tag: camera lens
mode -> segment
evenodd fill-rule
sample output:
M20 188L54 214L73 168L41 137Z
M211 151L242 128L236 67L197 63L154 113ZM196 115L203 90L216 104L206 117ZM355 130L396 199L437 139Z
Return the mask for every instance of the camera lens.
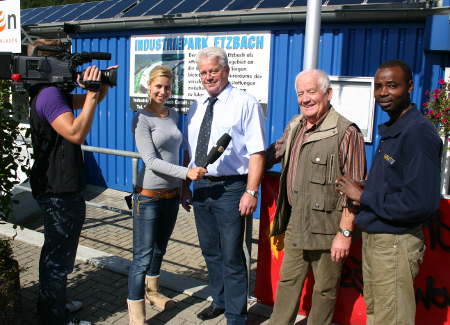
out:
M115 86L117 85L117 69L113 68L115 69L103 70L101 70L101 80L102 84L106 85ZM85 71L86 70L83 70L80 74L80 78L82 81Z
M103 70L101 72L101 79L103 84L106 84L112 86L116 86L117 84L117 69L113 68L115 69Z

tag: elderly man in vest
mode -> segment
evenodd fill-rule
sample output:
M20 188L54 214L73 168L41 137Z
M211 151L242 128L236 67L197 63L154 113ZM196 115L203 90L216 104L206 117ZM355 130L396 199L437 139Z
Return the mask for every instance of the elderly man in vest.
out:
M269 147L266 152L266 169L281 161L282 169L277 207L270 236L285 234L284 241L285 250L273 313L269 323L275 325L294 324L299 307L304 282L312 267L315 281L312 297L312 305L307 324L330 324L333 314L344 258L348 256L354 229L354 210L347 202L346 198L335 191L335 181L339 175L343 175L358 179L364 179L366 174L366 163L363 136L357 126L340 115L330 104L333 93L327 74L319 69L301 71L296 78L295 85L301 114L294 116L287 126L281 138Z

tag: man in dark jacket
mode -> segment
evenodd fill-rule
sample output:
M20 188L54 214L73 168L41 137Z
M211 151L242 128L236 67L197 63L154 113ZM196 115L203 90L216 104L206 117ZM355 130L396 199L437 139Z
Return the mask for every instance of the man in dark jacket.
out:
M73 271L78 243L86 213L84 199L81 191L85 188L83 160L81 146L87 136L92 125L97 105L106 95L110 86L105 86L99 91L87 90L86 94L69 94L52 85L31 92L31 106L30 111L33 147L35 158L31 173L30 182L33 195L44 214L44 244L42 248L39 265L39 300L38 307L41 324L57 325L78 324L91 324L71 317L70 312L82 307L80 302L68 302L66 292L67 275ZM96 66L86 68L83 80L100 82L101 72ZM36 46L52 46L61 47L61 42L43 39L39 39L27 48L30 56ZM56 56L60 54L49 51L39 51L38 56ZM77 118L74 117L74 109L82 109Z
M440 206L440 165L442 150L442 142L433 126L410 101L410 94L413 88L412 72L409 66L401 60L389 60L380 65L375 76L374 96L381 109L389 114L390 120L378 127L381 138L364 188L361 183L347 177L340 176L336 182L336 190L361 204L355 216L355 222L363 231L363 263L364 297L367 308L367 324L414 324L416 307L413 282L421 264L425 248L423 240L422 224L428 220Z

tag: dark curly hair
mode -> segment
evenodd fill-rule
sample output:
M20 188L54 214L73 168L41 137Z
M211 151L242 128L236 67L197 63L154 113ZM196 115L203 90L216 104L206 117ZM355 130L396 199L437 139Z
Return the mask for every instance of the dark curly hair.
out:
M379 66L378 69L388 68L399 67L403 70L404 76L406 83L408 83L413 80L412 79L412 73L411 69L407 63L401 60L397 59L394 59L386 61Z

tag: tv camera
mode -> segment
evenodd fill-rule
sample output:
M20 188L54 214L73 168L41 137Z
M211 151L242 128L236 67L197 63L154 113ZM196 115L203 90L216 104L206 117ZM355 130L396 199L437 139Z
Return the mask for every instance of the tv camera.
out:
M103 85L117 86L117 69L101 70L101 81L93 81L81 82L84 71L77 72L77 67L83 64L92 62L92 60L111 60L111 54L103 52L91 52L71 53L66 47L40 46L36 46L33 52L32 56L24 56L14 55L10 52L0 52L0 79L12 79L11 91L16 92L33 92L46 85L52 85L57 87L64 92L71 92L75 88L78 75L80 75L80 83L84 84L86 90L99 91ZM56 55L46 56L38 56L38 51L44 51Z

